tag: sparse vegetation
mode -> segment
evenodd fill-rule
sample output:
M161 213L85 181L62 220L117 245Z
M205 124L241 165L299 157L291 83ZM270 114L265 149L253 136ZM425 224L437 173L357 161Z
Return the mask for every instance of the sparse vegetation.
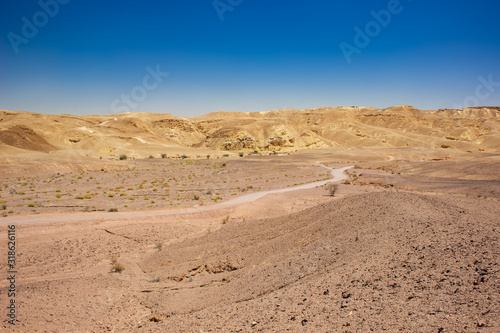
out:
M239 152L238 154L241 158L242 156L243 158L244 154L243 152Z
M117 161L110 163L118 163L116 167L109 165L103 173L104 167L69 172L65 175L51 175L46 178L31 178L19 177L0 185L3 191L12 194L7 211L11 207L24 207L26 212L45 213L79 211L93 202L93 211L107 211L111 207L124 207L120 210L155 208L163 208L162 202L167 205L184 207L205 205L220 202L228 198L252 190L266 190L277 186L276 181L282 182L285 173L290 178L301 177L291 173L292 166L281 167L278 175L273 172L264 177L255 177L256 166L242 169L240 165L225 161L217 162L214 155L206 159L207 153L192 160L184 160L178 159L164 160L153 167L147 158L134 161L129 157L125 166ZM316 181L318 172L307 171L303 178L292 183ZM239 151L223 154L233 158ZM58 204L44 205L51 199ZM256 182L249 187L247 181ZM22 209L13 214L23 214ZM33 207L27 208L28 203L33 203ZM240 185L238 189L233 188L234 185ZM242 150L245 157L248 153ZM2 202L0 197L0 212ZM26 193L19 190L24 188ZM125 203L130 207L125 207Z
M119 159L122 160L127 160L127 155L125 154L123 154L119 156Z
M111 208L107 211L110 212L118 212L118 209L116 208Z

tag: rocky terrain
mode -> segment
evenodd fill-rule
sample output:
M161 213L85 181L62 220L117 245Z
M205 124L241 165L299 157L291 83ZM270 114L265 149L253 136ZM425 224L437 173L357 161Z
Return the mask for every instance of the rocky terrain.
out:
M43 115L25 112L0 111L0 229L2 249L7 253L7 226L16 224L16 326L8 324L5 311L0 326L5 332L236 332L271 331L314 332L500 332L500 199L499 108L423 111L405 105L382 110L355 107L240 113L219 112L189 119L162 114L121 114L110 116ZM6 310L9 299L8 263L0 260L0 307ZM338 170L333 194L324 183L331 176L322 165ZM248 199L262 191L287 189ZM287 191L302 184L314 184L308 188ZM231 198L244 198L236 204L226 205Z
M303 149L312 149L338 147L422 147L471 151L497 151L500 147L500 107L483 107L454 110L420 110L407 105L384 109L357 107L344 107L301 110L281 110L251 113L239 112L215 112L203 116L188 118L179 117L168 114L136 113L126 113L104 116L45 115L26 112L0 111L0 148L5 154L14 155L26 150L49 153L78 151L89 156L109 158L126 154L130 157L159 157L163 153L173 157L179 157L186 153L189 157L203 156L199 149L210 152L226 151L231 152L257 151L262 152L288 152Z

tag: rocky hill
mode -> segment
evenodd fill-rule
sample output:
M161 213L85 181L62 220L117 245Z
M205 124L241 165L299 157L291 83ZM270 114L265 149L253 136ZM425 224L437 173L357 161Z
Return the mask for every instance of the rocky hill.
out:
M216 112L201 116L185 118L167 114L141 113L126 113L104 116L49 115L16 111L0 111L0 153L12 155L32 151L49 153L59 151L80 151L88 155L113 157L123 153L140 156L201 148L207 151L244 151L279 152L334 147L420 147L450 149L465 151L498 151L500 147L500 107L483 107L460 109L420 110L407 105L383 109L356 107L344 107L297 110L278 110L252 113L240 112Z

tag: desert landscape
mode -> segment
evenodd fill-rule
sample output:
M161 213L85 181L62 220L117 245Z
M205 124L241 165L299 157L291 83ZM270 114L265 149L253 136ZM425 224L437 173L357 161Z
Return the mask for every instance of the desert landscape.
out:
M425 110L403 105L384 109L347 107L257 112L217 112L191 118L157 113L123 113L106 116L50 115L16 111L0 111L0 226L3 249L7 249L10 226L15 226L15 283L16 325L8 324L8 294L12 286L7 259L0 262L2 330L21 332L242 332L267 331L316 332L498 332L500 328L500 208L500 107Z

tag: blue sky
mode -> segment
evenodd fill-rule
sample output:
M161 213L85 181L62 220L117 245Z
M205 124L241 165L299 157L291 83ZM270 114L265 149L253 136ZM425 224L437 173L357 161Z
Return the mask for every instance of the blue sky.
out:
M109 114L127 111L169 113L179 116L193 116L215 111L261 111L285 108L311 108L327 106L372 106L380 108L408 103L421 109L431 109L481 105L500 105L500 25L498 21L500 2L491 0L449 0L439 1L421 0L349 1L315 0L307 1L249 0L115 1L70 0L12 1L1 0L0 27L0 109L19 110L53 114Z

